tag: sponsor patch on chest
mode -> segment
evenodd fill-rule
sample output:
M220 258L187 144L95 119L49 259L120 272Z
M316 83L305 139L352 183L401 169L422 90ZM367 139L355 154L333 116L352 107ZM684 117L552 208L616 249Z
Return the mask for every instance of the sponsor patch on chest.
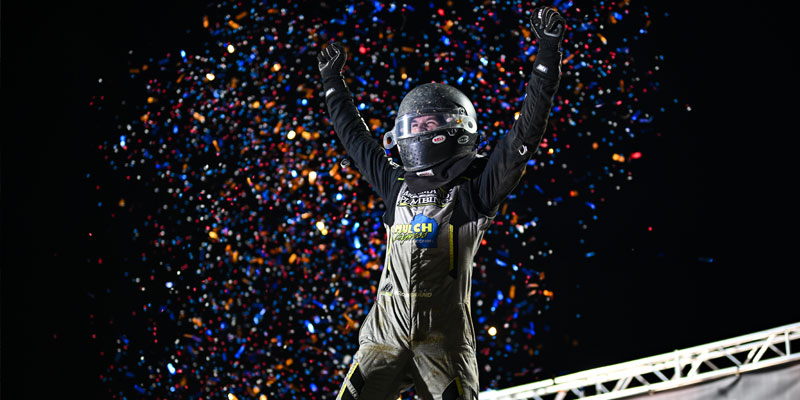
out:
M418 207L432 205L443 207L448 203L452 202L455 190L444 191L439 189L434 189L417 193L411 193L407 190L400 193L396 205L399 207Z
M396 224L391 227L392 236L392 240L401 242L414 241L418 248L437 248L438 223L434 219L421 214L416 214L409 224Z

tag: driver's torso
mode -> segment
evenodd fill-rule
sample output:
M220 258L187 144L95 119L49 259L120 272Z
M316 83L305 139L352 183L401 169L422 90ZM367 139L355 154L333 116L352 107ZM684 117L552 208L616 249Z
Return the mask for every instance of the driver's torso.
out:
M436 189L412 194L404 182L400 188L394 207L394 217L391 225L384 222L388 238L386 255L375 302L360 330L359 337L361 343L375 343L414 350L420 346L430 345L454 349L475 348L475 336L471 316L470 304L473 257L491 220L485 217L470 221L458 212L460 207L470 207L469 198L459 191L468 190L468 184L457 185L449 189Z

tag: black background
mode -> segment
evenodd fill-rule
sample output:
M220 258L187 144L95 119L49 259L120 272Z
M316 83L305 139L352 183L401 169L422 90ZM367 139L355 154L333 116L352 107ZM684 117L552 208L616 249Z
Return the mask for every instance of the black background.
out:
M554 308L554 337L580 341L580 347L560 346L566 350L547 356L555 375L648 356L799 321L795 250L797 216L793 206L795 186L793 104L783 96L797 93L790 66L777 33L778 19L764 19L748 4L718 6L669 2L669 18L661 18L648 35L663 51L668 99L677 98L694 110L665 126L659 150L642 159L634 184L610 198L601 222L591 229L608 232L597 256L574 269L551 275L560 302ZM137 89L126 86L129 49L140 57L163 54L190 43L202 17L202 8L184 0L167 5L148 0L123 5L94 1L43 6L34 4L2 4L2 241L2 396L21 390L41 396L72 392L105 399L96 378L102 370L88 317L100 305L87 294L109 287L125 295L116 256L125 245L125 234L88 237L86 232L101 231L107 218L99 214L94 182L105 182L109 200L129 188L110 179L85 179L85 173L102 164L97 147L108 132L87 105L93 95L107 94L107 105ZM90 254L108 255L102 266L85 262ZM667 3L652 6L656 15ZM712 263L698 261L699 257L714 258ZM643 229L652 225L656 229L648 235Z

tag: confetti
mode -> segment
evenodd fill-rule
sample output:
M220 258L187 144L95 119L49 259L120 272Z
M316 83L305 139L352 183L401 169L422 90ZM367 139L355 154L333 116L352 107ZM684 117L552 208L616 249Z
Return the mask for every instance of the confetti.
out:
M282 6L253 2L216 4L194 25L210 38L199 49L152 55L156 60L130 70L130 85L141 94L126 104L106 104L96 112L119 114L121 121L99 148L107 165L123 180L134 179L149 195L145 199L126 194L109 212L136 212L125 278L141 297L135 310L107 310L111 320L130 319L136 323L96 326L107 336L115 338L103 352L106 363L101 380L113 398L326 398L337 391L357 346L357 330L373 303L387 243L382 221L383 205L348 158L328 122L315 54L334 40L346 46L349 57L344 73L356 102L377 141L390 129L402 96L418 84L435 81L459 86L475 103L482 136L479 152L488 154L518 117L537 44L527 25L532 4L500 1L491 4L474 0L461 2L385 3L361 1L347 4L295 1ZM556 296L544 278L560 245L547 237L563 222L550 213L552 207L570 207L577 224L588 230L603 212L604 196L629 183L642 152L641 139L655 134L652 122L660 111L649 107L660 91L658 61L639 67L633 47L653 28L646 6L623 2L614 7L560 0L554 4L568 21L560 85L544 138L521 181L487 232L474 262L473 307L482 390L525 383L551 376L540 361L541 337L551 330L547 311ZM586 259L596 253L587 242Z

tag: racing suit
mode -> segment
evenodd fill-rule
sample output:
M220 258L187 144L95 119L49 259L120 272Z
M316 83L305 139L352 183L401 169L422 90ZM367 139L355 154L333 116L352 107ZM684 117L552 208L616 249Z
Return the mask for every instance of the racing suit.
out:
M560 81L560 52L557 57L551 57L549 68L535 68L526 86L526 94L520 114L507 135L500 139L488 158L475 156L466 171L441 187L414 193L404 179L405 171L390 159L378 141L374 139L354 104L352 95L341 75L325 79L323 83L329 116L335 131L363 177L383 200L386 210L382 218L387 235L386 253L374 304L359 329L359 346L336 399L394 400L411 386L425 399L477 399L479 387L475 335L470 306L473 260L483 236L495 217L501 204L520 181L528 161L538 146L545 130L553 98Z

